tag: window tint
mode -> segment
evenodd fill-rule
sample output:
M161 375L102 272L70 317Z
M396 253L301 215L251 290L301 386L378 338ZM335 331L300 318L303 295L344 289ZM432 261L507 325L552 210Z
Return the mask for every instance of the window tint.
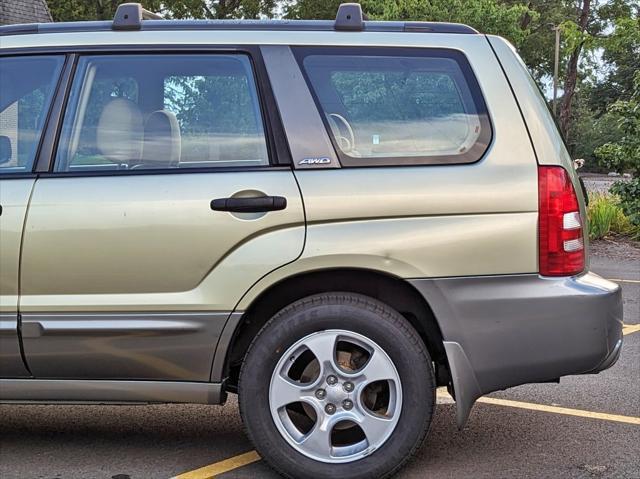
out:
M62 56L30 56L28 57L8 57L0 58L0 174L31 172L45 121L64 60Z
M136 55L83 57L80 61L63 127L63 134L56 161L57 171L96 171L268 165L268 155L258 97L249 59L246 55L226 55Z
M297 54L326 121L343 163L347 165L393 164L400 163L459 163L476 161L481 157L489 142L491 131L484 103L477 84L465 58L457 52L405 49L332 49L319 52L315 49L299 49Z

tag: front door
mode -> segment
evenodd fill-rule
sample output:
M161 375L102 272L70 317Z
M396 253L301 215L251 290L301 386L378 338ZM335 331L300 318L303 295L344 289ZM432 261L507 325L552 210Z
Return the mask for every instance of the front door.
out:
M27 209L28 201L34 181L33 179L17 179L0 179L0 377L4 378L29 376L21 355L18 330L18 272L20 245L25 214Z
M41 135L64 59L60 56L12 56L0 57L0 377L25 377L30 375L24 363L20 346L18 314L20 252L24 223L29 200L36 179L32 172Z
M30 205L23 248L21 304L24 350L34 377L185 380L208 381L218 335L242 295L262 276L299 256L304 244L304 218L301 198L291 168L275 165L275 153L249 53L80 55L76 69L53 170L36 181Z

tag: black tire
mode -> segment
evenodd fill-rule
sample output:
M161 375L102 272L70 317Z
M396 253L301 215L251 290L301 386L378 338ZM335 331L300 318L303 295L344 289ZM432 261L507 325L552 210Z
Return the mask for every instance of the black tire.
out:
M247 433L260 455L279 473L289 478L340 478L348 479L389 477L396 472L412 457L422 444L429 430L435 405L435 382L431 359L425 346L418 333L402 315L384 303L363 295L348 293L325 293L301 299L280 311L265 325L254 339L246 355L241 371L239 383L239 407ZM284 352L300 339L312 333L329 329L339 329L352 331L373 340L386 352L397 370L402 386L402 407L399 420L392 434L380 448L360 460L341 464L334 464L317 461L302 454L289 445L277 429L269 409L269 387L273 371Z

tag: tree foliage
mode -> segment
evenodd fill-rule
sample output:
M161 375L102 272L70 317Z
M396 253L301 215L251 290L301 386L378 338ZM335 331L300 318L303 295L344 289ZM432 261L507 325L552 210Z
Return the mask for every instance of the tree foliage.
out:
M528 33L528 25L521 26L522 16L529 15L537 20L538 14L522 2L510 4L496 0L361 0L363 10L370 20L436 21L464 23L481 30L485 33L502 35L516 45L520 45ZM285 8L285 14L287 18L296 19L333 19L342 0L332 0L321 2L314 0L297 0L288 2Z
M258 18L263 15L272 15L277 0L140 0L144 7L148 10L161 13L167 18L218 19L244 18L251 19ZM48 0L49 8L55 21L105 20L112 19L119 4L128 2L132 0Z
M640 225L640 71L634 75L634 89L630 100L619 100L610 106L610 112L618 118L618 127L623 135L617 143L607 143L595 149L595 153L606 166L621 173L630 172L634 175L632 180L627 182L619 182L614 185L612 191L618 194L622 200L622 206L625 212L631 219L634 224Z
M630 11L628 16L616 17L612 24L613 30L611 34L600 41L598 46L602 52L602 58L605 68L603 77L594 87L590 96L590 108L600 115L604 114L608 106L618 100L626 100L631 97L633 90L634 73L640 70L640 20L637 14L633 16Z

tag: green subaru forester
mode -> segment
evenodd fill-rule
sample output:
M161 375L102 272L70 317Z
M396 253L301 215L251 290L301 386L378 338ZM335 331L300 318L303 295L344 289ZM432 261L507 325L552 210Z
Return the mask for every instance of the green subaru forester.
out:
M364 21L358 4L343 4L335 21L156 21L137 4L124 4L112 21L0 27L0 400L14 402L164 402L223 404L228 392L237 393L247 432L262 457L287 477L372 479L393 474L417 450L430 428L437 386L446 386L456 400L458 425L463 426L476 399L487 393L525 383L553 381L568 374L596 373L614 364L620 352L622 316L620 288L588 271L584 192L545 103L514 49L504 40L459 24Z

